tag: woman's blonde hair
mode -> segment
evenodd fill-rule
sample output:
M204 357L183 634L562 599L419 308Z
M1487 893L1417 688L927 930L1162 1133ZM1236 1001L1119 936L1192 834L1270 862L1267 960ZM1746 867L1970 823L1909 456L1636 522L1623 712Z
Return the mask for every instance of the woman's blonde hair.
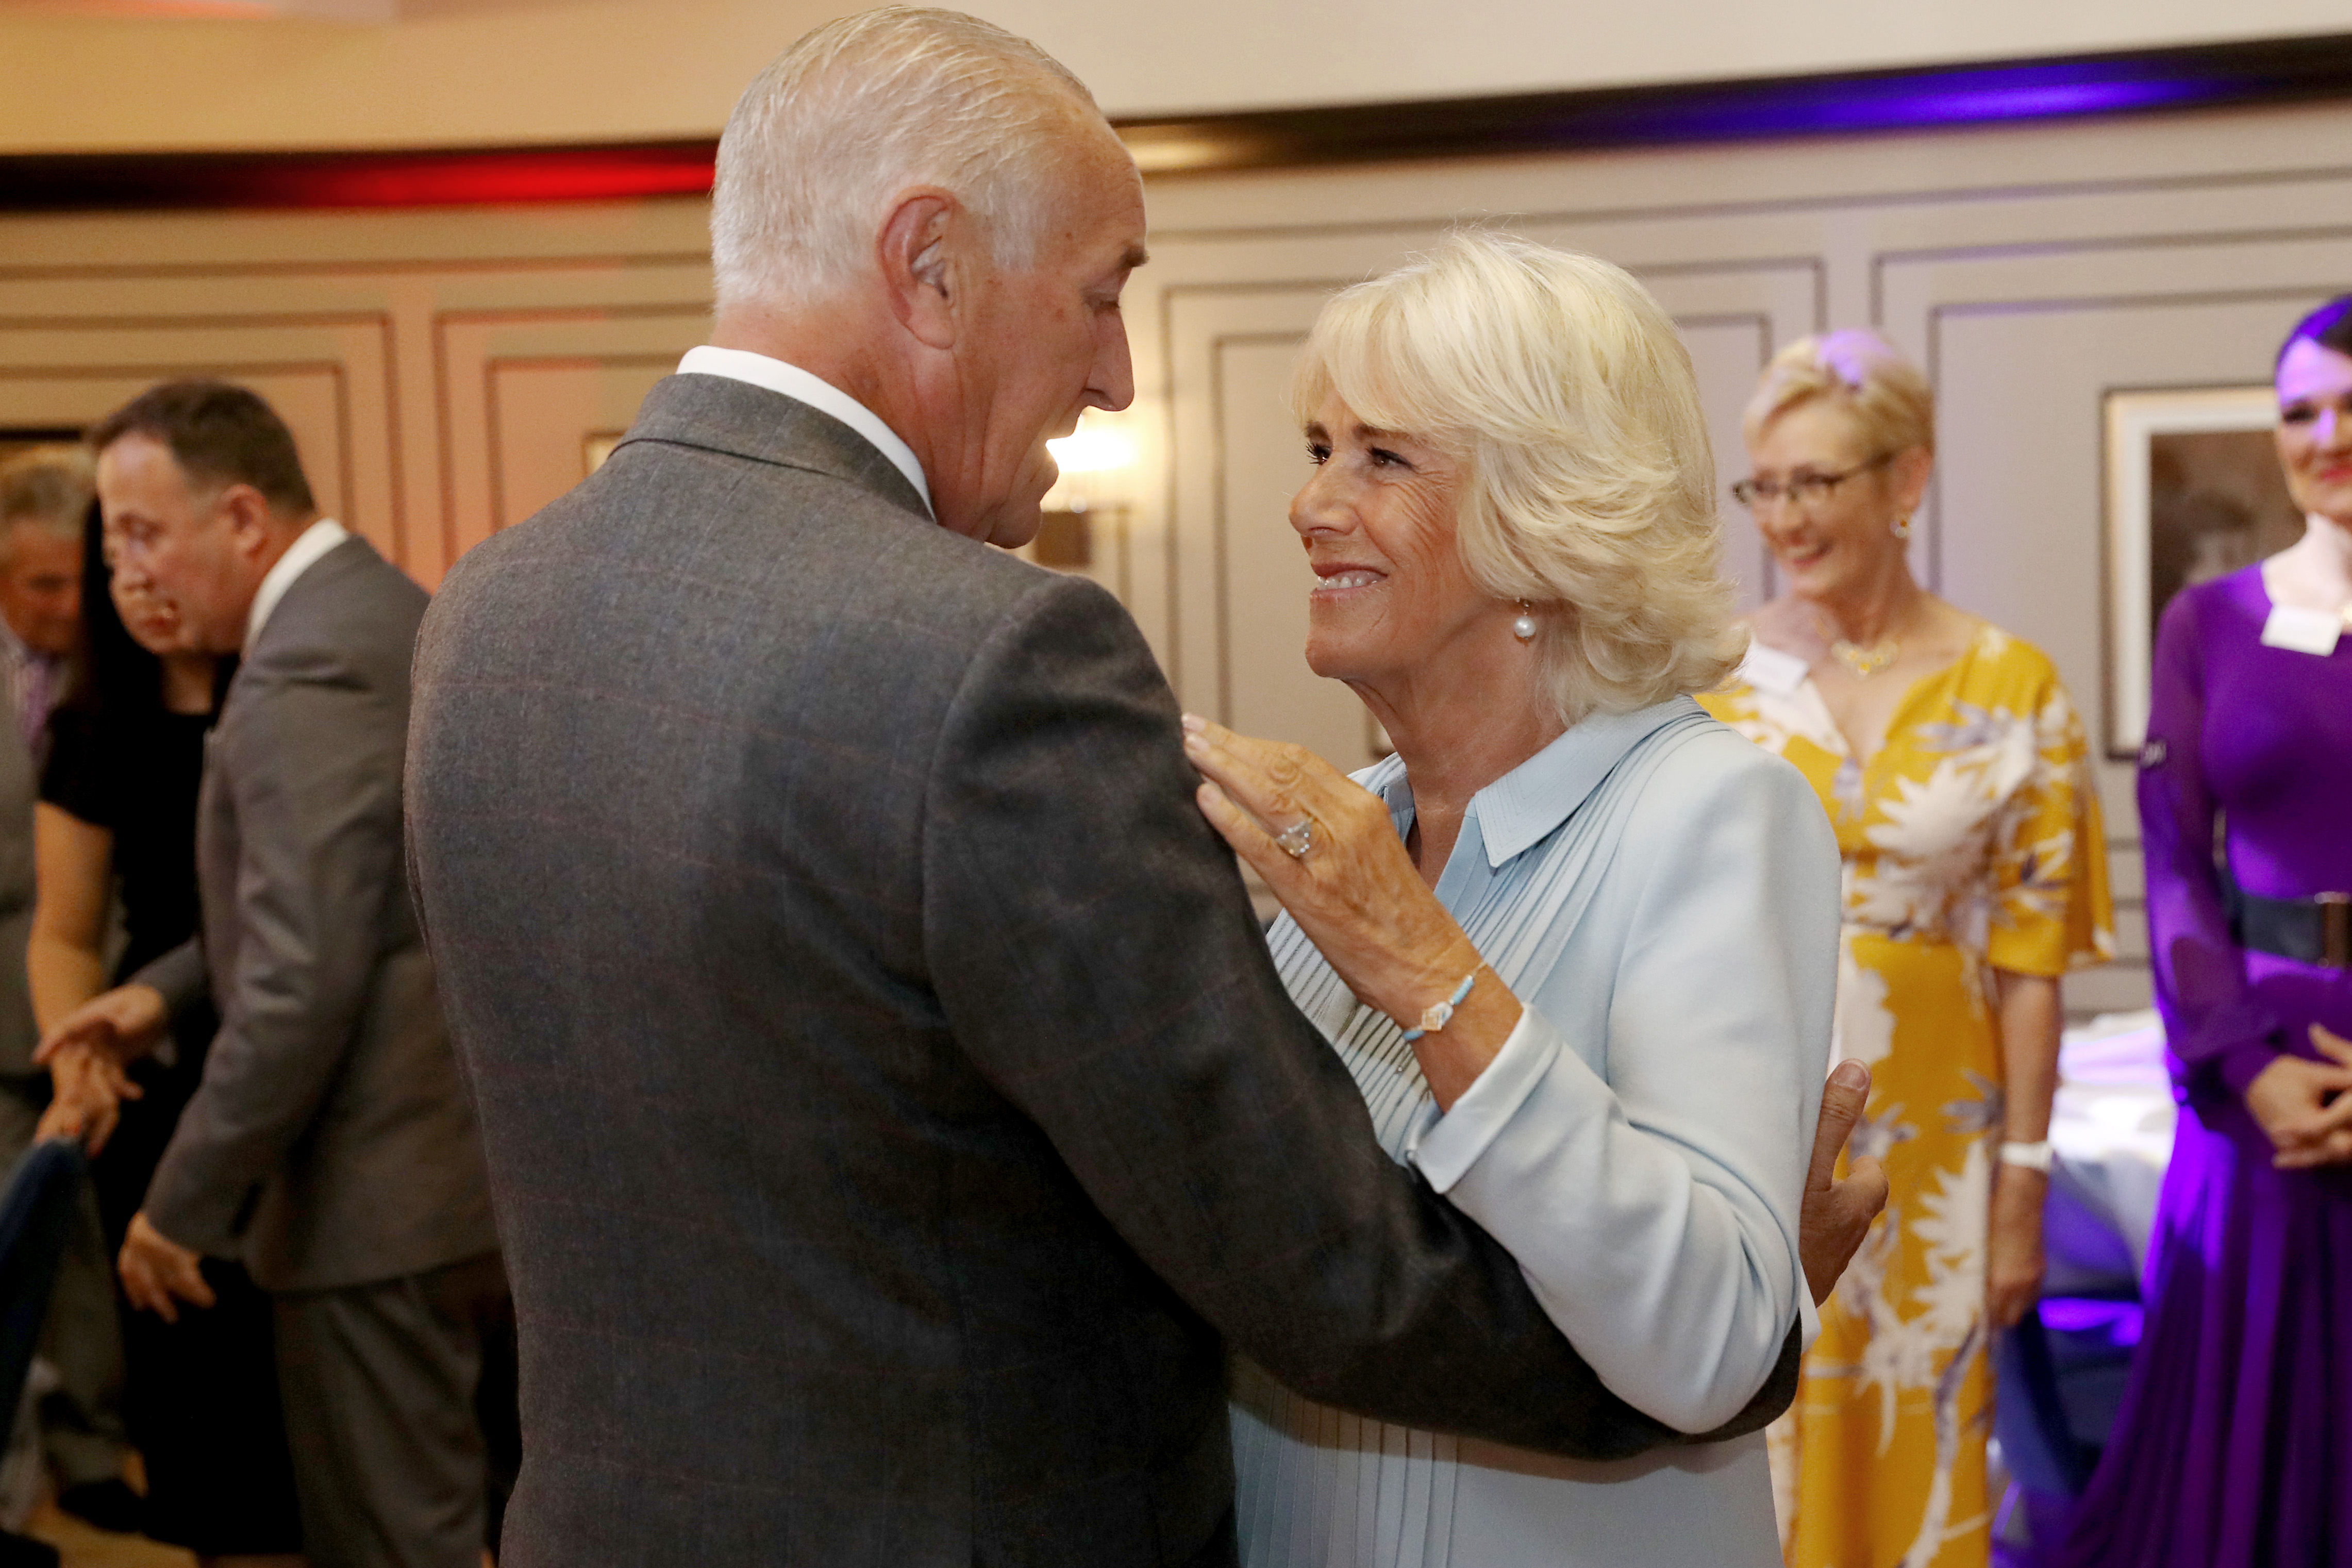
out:
M1293 379L1292 409L1305 425L1333 393L1365 424L1424 440L1463 465L1456 544L1471 579L1496 598L1538 605L1538 657L1564 722L1632 710L1720 684L1740 658L1729 586L1721 574L1713 462L1692 364L1666 313L1629 273L1601 260L1488 232L1453 235L1433 253L1333 297L1318 319Z
M1922 372L1876 332L1866 329L1851 329L1799 339L1779 353L1769 364L1743 415L1743 434L1753 442L1768 425L1796 406L1818 399L1831 400L1846 412L1873 456L1893 455L1916 447L1934 454L1934 395Z

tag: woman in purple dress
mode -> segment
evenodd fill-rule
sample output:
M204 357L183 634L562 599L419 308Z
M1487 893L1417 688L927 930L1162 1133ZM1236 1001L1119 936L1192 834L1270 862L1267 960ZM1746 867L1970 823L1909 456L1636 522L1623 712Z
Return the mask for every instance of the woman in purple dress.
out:
M2115 1432L2061 1559L2072 1568L2345 1568L2352 1563L2352 295L2299 322L2277 361L2278 446L2294 498L2309 517L2305 540L2270 561L2180 593L2162 617L2139 787L2152 956L2182 1110L2150 1262L2148 1321Z

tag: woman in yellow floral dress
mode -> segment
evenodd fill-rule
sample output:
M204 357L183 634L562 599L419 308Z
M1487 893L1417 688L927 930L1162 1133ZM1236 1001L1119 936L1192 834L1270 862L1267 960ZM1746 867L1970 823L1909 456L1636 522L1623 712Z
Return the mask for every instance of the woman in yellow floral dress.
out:
M1716 715L1797 765L1813 783L1836 829L1846 869L1836 1053L1872 1066L1872 1102L1851 1148L1885 1161L1892 1189L1887 1213L1825 1308L1795 1408L1773 1431L1786 1556L1796 1568L1981 1568L1990 1555L1986 1447L1992 1419L1989 1337L2021 1317L2038 1291L2063 973L2113 954L2103 835L2081 723L2045 655L1923 590L1909 573L1906 541L1933 460L1932 397L1920 374L1874 333L1850 331L1793 343L1769 366L1745 422L1752 476L1734 490L1753 510L1788 590L1753 617L1751 649L1732 688L1703 700Z

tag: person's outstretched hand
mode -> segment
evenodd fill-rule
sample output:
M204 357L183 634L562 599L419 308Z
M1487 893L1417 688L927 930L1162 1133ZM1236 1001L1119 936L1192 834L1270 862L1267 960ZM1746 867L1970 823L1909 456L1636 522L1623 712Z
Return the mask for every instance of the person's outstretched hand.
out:
M72 1047L99 1053L122 1065L148 1053L162 1037L169 1020L164 997L152 986L131 983L103 993L82 1004L46 1033L33 1055L34 1064L46 1066L60 1052Z
M1800 1250L1804 1271L1816 1307L1825 1302L1886 1203L1890 1187L1884 1169L1875 1158L1855 1161L1843 1179L1834 1178L1836 1161L1866 1107L1871 1085L1869 1069L1857 1060L1841 1062L1827 1079L1801 1213Z

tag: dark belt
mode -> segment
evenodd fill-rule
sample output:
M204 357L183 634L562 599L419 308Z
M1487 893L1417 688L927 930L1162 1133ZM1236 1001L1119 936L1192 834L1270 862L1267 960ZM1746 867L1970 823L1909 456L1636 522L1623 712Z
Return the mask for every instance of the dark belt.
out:
M2303 900L2272 899L2234 889L2231 908L2240 942L2245 948L2328 968L2352 971L2352 894L2331 892Z

